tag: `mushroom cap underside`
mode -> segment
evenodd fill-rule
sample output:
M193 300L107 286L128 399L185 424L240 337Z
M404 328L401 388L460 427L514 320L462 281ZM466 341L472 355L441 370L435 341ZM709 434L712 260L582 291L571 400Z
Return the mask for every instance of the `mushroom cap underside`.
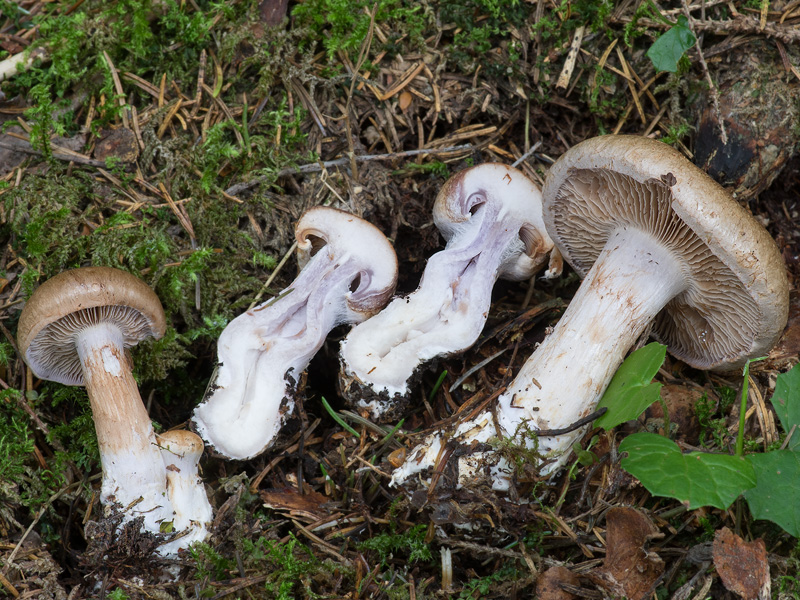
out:
M157 296L145 282L124 271L108 267L84 267L63 272L43 283L28 300L20 318L17 336L19 347L31 369L40 378L70 385L84 385L81 367L74 343L75 335L83 328L105 322L112 322L121 330L125 347L129 347L148 337L160 338L165 333L166 323L162 306Z
M549 233L564 257L582 278L586 275L611 234L622 228L634 227L650 233L682 263L687 283L685 290L669 302L654 321L654 337L668 345L672 354L696 368L728 370L741 366L746 360L764 353L778 340L788 316L788 283L784 265L776 244L764 228L714 181L670 146L644 137L630 136L602 136L577 144L552 165L544 187L544 218Z

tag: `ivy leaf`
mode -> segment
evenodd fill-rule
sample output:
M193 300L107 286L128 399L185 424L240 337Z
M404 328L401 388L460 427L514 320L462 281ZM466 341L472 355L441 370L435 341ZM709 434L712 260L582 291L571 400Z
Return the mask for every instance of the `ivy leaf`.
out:
M728 508L739 495L756 485L756 474L750 462L744 458L730 455L698 452L683 454L675 443L665 437L649 433L637 433L624 438L618 449L629 454L621 462L621 466L635 477L654 495L674 498L686 504L690 510L703 506L712 506L723 510Z
M658 38L646 53L658 71L676 72L678 63L683 54L695 44L696 39L688 25L688 21L685 16L680 15L676 24Z
M659 398L661 383L650 383L665 359L666 346L653 342L634 352L623 362L613 377L598 405L598 409L606 407L608 411L595 421L595 425L608 430L629 420L637 418L644 410Z
M771 399L772 404L785 432L789 433L795 424L800 430L800 363L787 372L777 376L775 391ZM787 448L791 450L800 450L800 431L795 431L789 441Z
M795 537L800 537L800 453L784 450L779 450L760 454L752 454L745 457L753 467L757 481L756 486L746 491L744 496L755 519L764 519L774 522Z

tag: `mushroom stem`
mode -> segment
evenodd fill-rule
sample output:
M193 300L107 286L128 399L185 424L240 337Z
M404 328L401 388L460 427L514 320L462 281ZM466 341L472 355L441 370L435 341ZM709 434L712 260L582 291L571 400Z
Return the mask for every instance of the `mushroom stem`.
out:
M123 335L119 328L109 323L100 323L82 330L76 337L76 345L92 410L102 462L103 476L101 499L103 503L118 503L124 508L142 498L130 512L131 516L145 515L146 529L157 531L161 510L153 510L164 503L165 478L164 465L159 450L154 444L155 434L148 414L143 404L125 354Z
M194 542L203 540L208 533L206 526L212 519L212 510L207 498L203 484L200 479L198 465L204 449L202 439L194 433L184 430L172 430L157 436L158 444L166 470L166 490L172 510L171 521L173 530L186 533L162 546L159 550L164 554L177 553L178 549L187 547Z
M340 345L341 371L339 384L343 397L376 422L388 422L401 417L413 396L412 387L420 368L433 358L463 352L476 342L487 320L494 286L498 278L521 281L530 279L545 263L554 244L545 230L542 217L541 194L537 186L520 171L500 164L486 163L461 171L445 183L435 201L433 211L434 222L447 242L446 247L429 258L418 289L407 296L395 299L380 313L352 329ZM551 275L559 270L553 262Z
M195 409L194 423L198 431L218 452L235 459L244 459L257 455L278 435L281 425L294 409L294 390L309 361L324 343L327 333L335 326L346 320L344 307L336 308L337 300L346 298L354 280L362 272L362 267L343 258L337 260L330 246L324 246L277 301L270 300L234 319L220 336L218 344L221 351L232 355L236 352L245 352L248 359L222 361L213 384L217 399L213 402L204 402Z
M522 422L530 420L536 429L556 429L566 427L592 412L625 355L654 318L671 299L684 290L686 284L681 263L670 251L649 235L633 228L618 230L612 235L554 330L526 362L510 387L500 398L499 424L512 435ZM584 429L567 434L539 439L539 451L544 455L564 455ZM558 460L548 471L561 464Z
M626 353L652 320L671 299L686 289L682 262L661 243L646 233L634 228L620 228L613 233L556 327L527 361L507 391L500 396L494 410L501 433L504 437L514 436L522 424L528 422L532 429L556 429L566 427L592 412ZM584 432L583 428L568 434L538 438L538 452L550 461L540 470L544 474L552 472L563 464L573 443ZM401 483L410 475L431 466L443 438L439 433L427 439L394 474L393 483ZM464 445L487 441L496 436L492 412L484 411L475 418L460 425L453 439ZM485 452L463 455L459 460L459 478L463 483L488 457ZM495 464L494 489L507 489L511 468L503 461L488 461ZM532 446L533 442L524 437L524 443Z

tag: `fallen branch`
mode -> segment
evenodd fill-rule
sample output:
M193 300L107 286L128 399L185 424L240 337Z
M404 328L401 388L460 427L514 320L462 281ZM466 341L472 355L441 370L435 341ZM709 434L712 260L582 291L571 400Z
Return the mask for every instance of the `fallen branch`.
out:
M357 162L365 162L391 160L426 154L441 154L472 149L472 145L468 144L443 148L411 150L393 153L373 155L357 155L352 157ZM332 160L283 169L277 173L279 177L295 174L302 174L316 172L333 167L347 165L351 162L351 156ZM257 177L250 181L237 184L227 189L224 193L231 196L235 196L240 193L254 187L267 179L266 177Z
M736 18L724 21L712 20L695 20L693 24L695 31L707 32L717 35L743 34L760 35L775 38L786 44L800 43L800 28L789 26L781 26L767 22L762 29L759 20L741 14ZM637 24L645 27L665 30L671 28L671 24L661 22L648 19L638 19ZM625 24L630 23L633 19L629 17L612 17L611 22Z
M88 158L81 155L64 153L54 150L50 156L55 159L62 161L97 167L107 167L106 161L100 161ZM22 152L28 154L39 156L44 156L43 152L34 149L28 145L12 143L0 139L0 148Z

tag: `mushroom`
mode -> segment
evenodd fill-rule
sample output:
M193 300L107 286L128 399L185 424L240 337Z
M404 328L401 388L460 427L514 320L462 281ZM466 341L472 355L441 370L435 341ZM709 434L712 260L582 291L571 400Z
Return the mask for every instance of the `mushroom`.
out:
M162 546L163 553L173 553L195 541L202 541L207 533L206 524L211 522L213 514L203 484L199 477L198 464L204 450L203 440L196 434L186 430L170 430L156 436L163 463L166 467L166 487L172 513L170 520L172 524L171 530L186 533Z
M42 284L29 299L20 317L17 342L27 364L37 377L67 385L82 385L86 387L93 415L102 467L101 502L107 506L117 504L124 513L124 522L143 516L143 531L160 532L162 523L171 520L173 509L167 487L168 471L156 442L156 436L132 374L126 349L149 337L160 338L165 332L165 317L157 296L143 281L123 271L106 267L88 267L64 272ZM168 555L205 536L205 525L211 510L202 485L197 479L195 466L195 499L191 504L173 507L192 519L179 543L160 548L158 552Z
M315 207L306 212L297 224L296 235L300 273L293 283L274 298L236 317L223 331L218 342L218 366L202 403L194 410L193 423L200 435L222 455L235 459L246 459L260 454L275 440L283 423L293 411L299 378L333 327L345 323L357 323L376 313L387 303L395 288L397 276L397 259L392 247L384 235L374 226L355 216L333 208Z
M493 286L498 277L514 280L527 280L542 267L553 245L544 228L541 206L541 191L519 170L500 164L487 163L464 170L447 181L436 198L433 210L434 221L447 241L446 247L429 259L418 289L406 297L396 298L380 313L352 329L341 344L340 357L341 364L340 391L356 407L376 421L383 422L395 419L407 404L411 379L421 365L432 358L464 351L476 341L487 319Z
M506 489L511 477L509 465L494 453L475 445L497 436L512 437L526 426L534 430L567 428L592 412L626 353L649 327L677 358L698 369L733 370L750 358L763 354L777 341L787 321L789 287L782 260L775 243L761 225L709 177L668 145L639 136L603 136L580 143L564 154L551 168L543 190L546 228L566 261L585 279L556 327L527 361L495 407L458 426L451 441L477 450L459 457L457 479L462 483L477 470L489 466L495 489ZM563 435L539 435L537 449L544 459L540 474L552 473L564 463L573 444L585 427ZM441 432L428 437L393 475L395 485L436 462L445 435ZM528 436L522 436L529 449L536 445Z

